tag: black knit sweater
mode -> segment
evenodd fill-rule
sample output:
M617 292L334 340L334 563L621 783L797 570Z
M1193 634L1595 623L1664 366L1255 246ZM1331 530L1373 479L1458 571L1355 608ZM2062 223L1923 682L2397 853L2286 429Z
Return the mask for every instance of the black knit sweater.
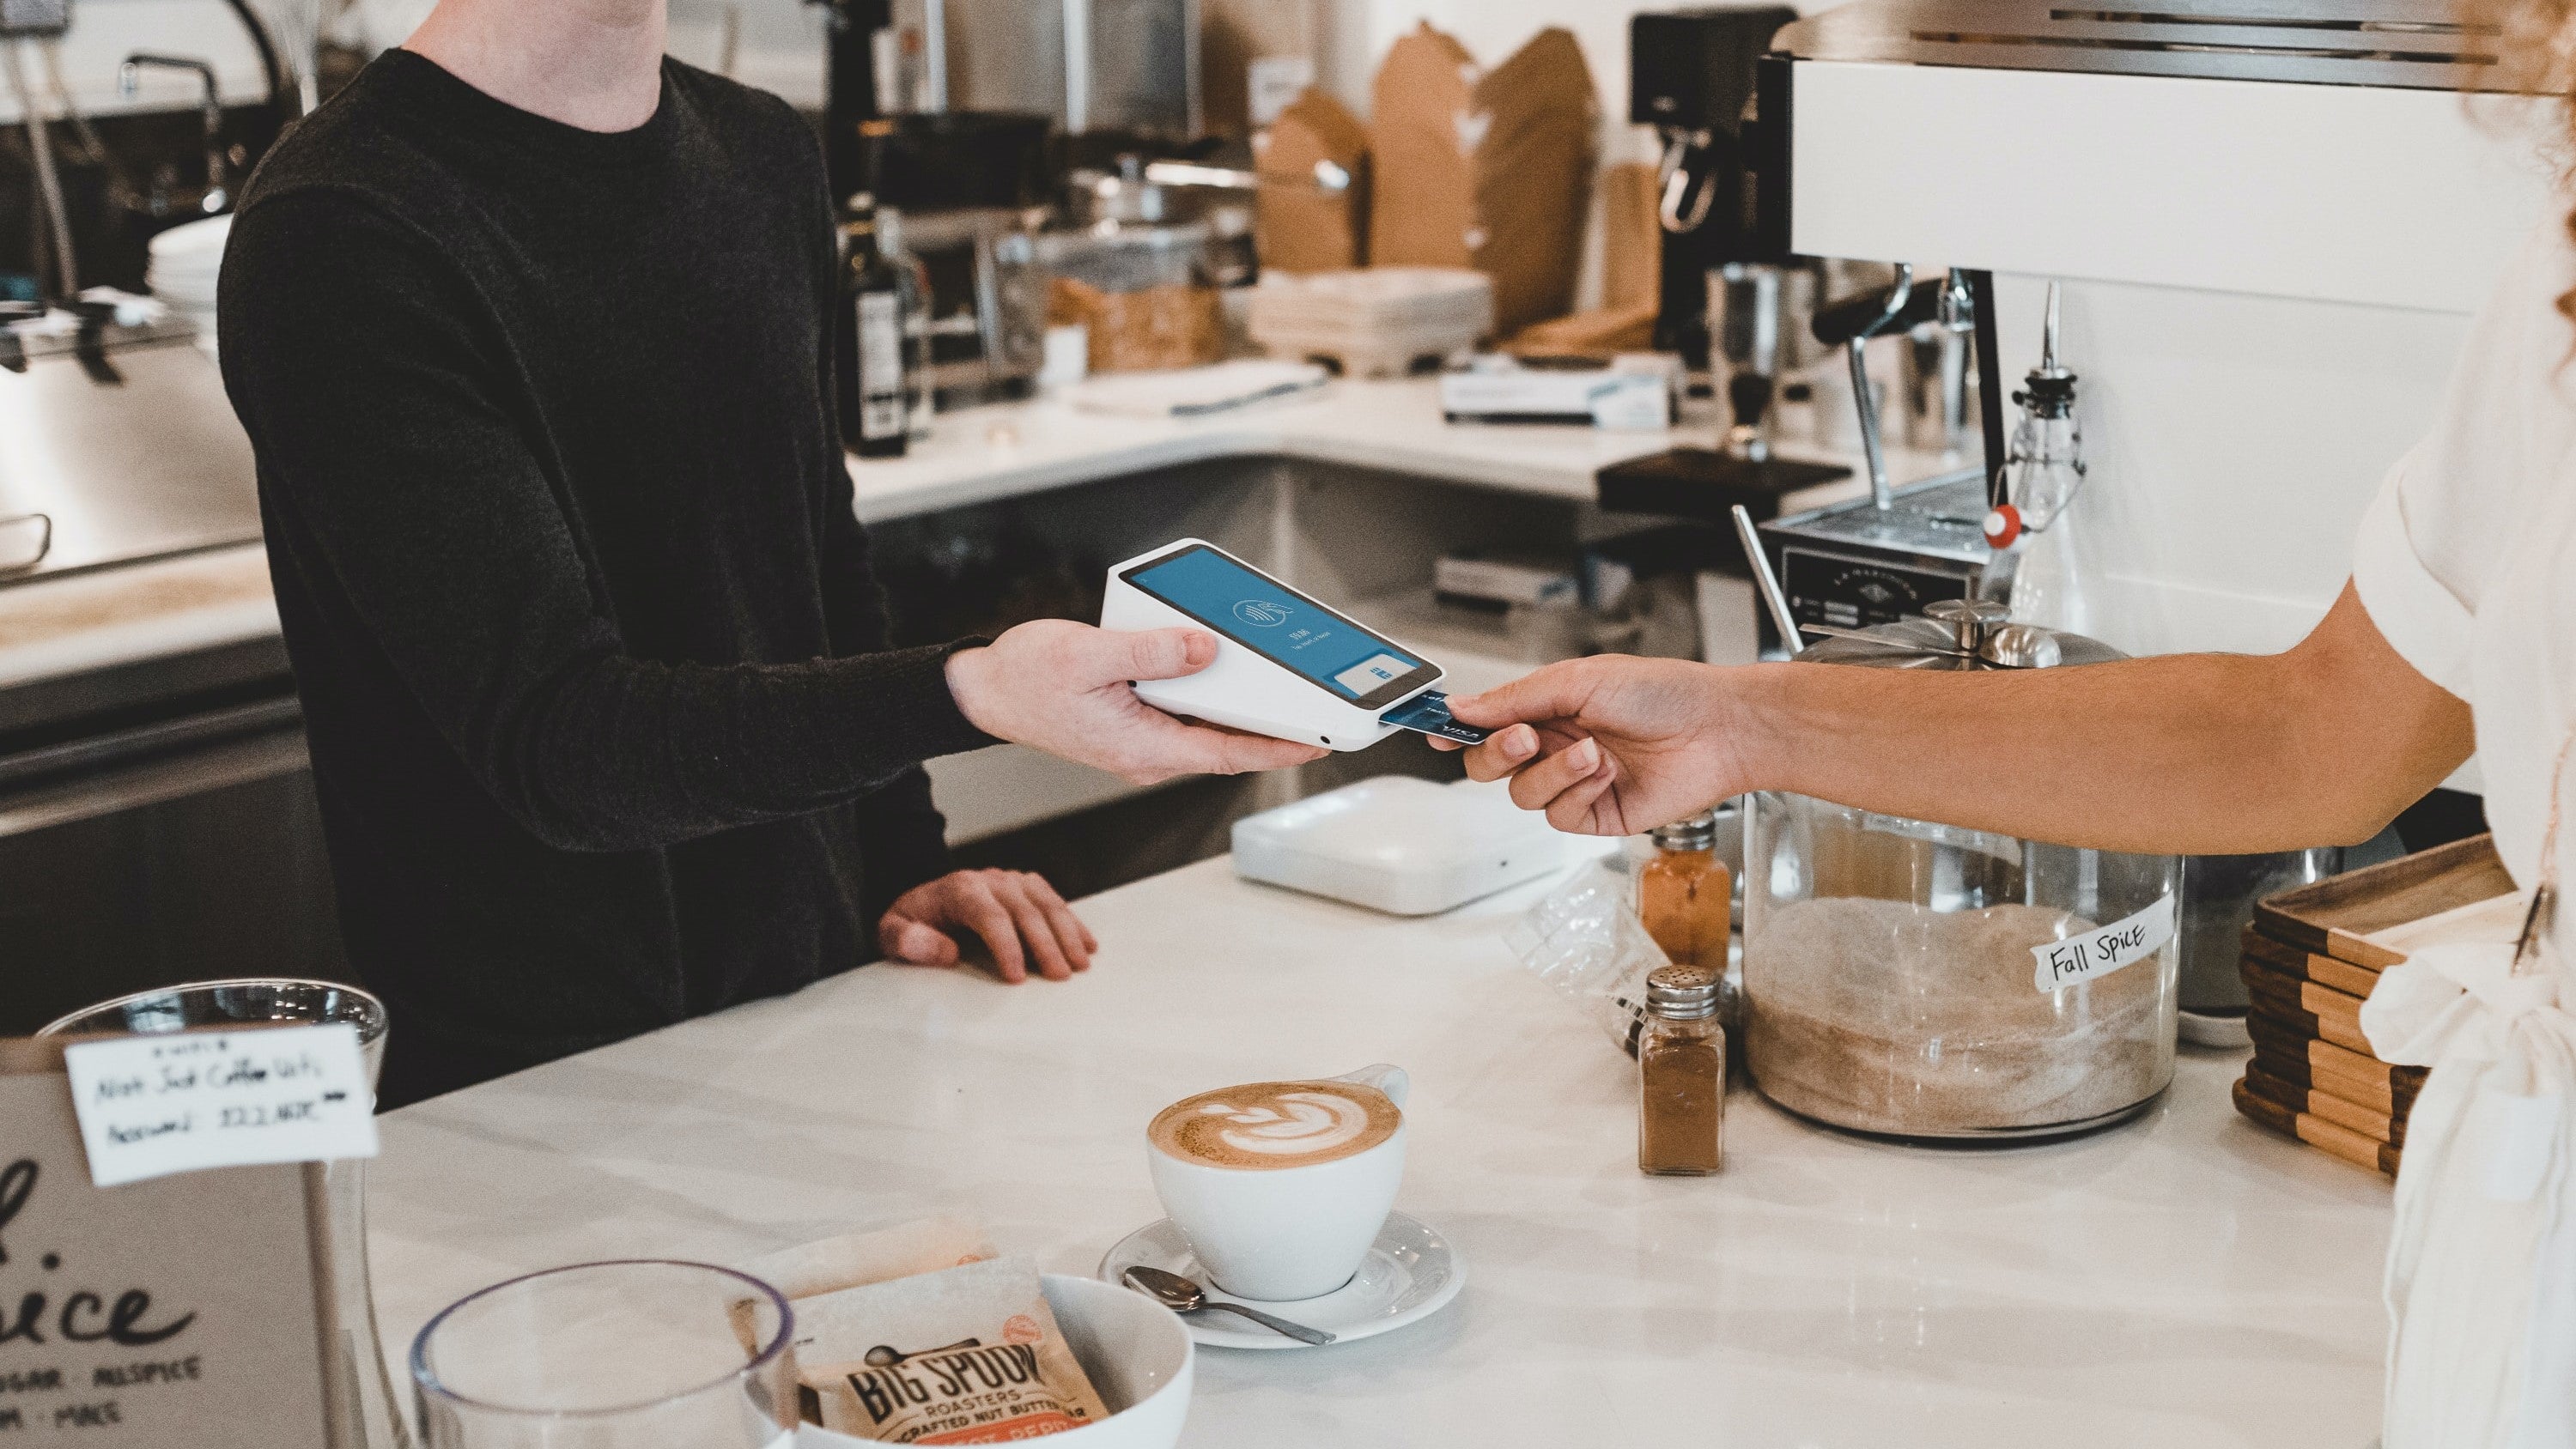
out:
M835 281L823 168L812 134L778 99L670 62L652 120L626 133L583 132L497 102L419 55L391 51L280 144L254 177L229 242L219 299L225 381L256 448L271 570L300 689L347 941L361 975L393 1008L385 1101L397 1103L807 982L874 957L873 919L894 894L947 868L920 760L991 742L961 716L944 683L945 648L893 651L835 428L823 325Z

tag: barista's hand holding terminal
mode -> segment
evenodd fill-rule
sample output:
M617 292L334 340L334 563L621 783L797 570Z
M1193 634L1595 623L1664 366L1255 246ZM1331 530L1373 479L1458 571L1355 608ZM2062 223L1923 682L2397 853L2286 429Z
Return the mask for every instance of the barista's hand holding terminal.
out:
M1207 667L1216 658L1217 640L1207 632L1183 627L1120 633L1068 620L1037 620L1010 629L991 645L951 655L944 669L950 691L967 719L989 734L1108 771L1137 784L1152 784L1190 773L1233 774L1287 767L1320 759L1325 750L1261 735L1183 721L1138 700L1132 682L1186 677Z
M1550 665L1502 688L1449 701L1457 718L1499 731L1465 756L1474 778L1512 778L1512 798L1568 832L1634 834L1752 790L1786 790L1880 812L2095 848L2152 853L2252 853L2366 839L2456 769L2474 747L2469 706L2418 671L2386 639L2350 584L2327 616L2296 648L2275 656L2181 654L2068 669L1963 673L1855 669L1797 662L1724 668L1677 660L1600 656Z

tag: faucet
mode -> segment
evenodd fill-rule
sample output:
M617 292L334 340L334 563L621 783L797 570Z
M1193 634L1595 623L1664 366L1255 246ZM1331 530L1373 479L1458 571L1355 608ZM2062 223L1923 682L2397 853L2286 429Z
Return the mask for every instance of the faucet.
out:
M205 189L199 201L199 209L210 216L222 212L230 201L221 135L223 115L215 69L202 59L138 52L129 55L120 66L118 76L119 94L129 98L137 92L144 67L157 67L193 72L201 82L200 102L206 169Z

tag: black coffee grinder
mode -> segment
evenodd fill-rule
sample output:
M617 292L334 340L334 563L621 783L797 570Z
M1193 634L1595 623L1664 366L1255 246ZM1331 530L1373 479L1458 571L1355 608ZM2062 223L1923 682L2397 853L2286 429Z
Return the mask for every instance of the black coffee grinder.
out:
M1766 141L1755 102L1757 63L1796 11L1774 7L1747 9L1704 8L1631 17L1631 121L1655 126L1664 146L1659 178L1660 287L1654 346L1678 354L1691 375L1715 377L1732 421L1720 448L1682 447L1604 468L1595 481L1603 508L1702 520L1711 567L1741 570L1740 545L1723 523L1739 503L1761 521L1779 516L1784 498L1850 475L1848 467L1780 458L1771 452L1765 427L1787 347L1806 324L1785 283L1812 279L1757 223L1756 184Z
M1742 9L1705 8L1633 15L1630 26L1631 122L1655 127L1663 146L1659 171L1660 303L1654 334L1655 348L1678 353L1692 373L1711 365L1709 275L1728 264L1774 260L1754 256L1747 120L1758 58L1769 50L1774 33L1798 17L1789 7Z

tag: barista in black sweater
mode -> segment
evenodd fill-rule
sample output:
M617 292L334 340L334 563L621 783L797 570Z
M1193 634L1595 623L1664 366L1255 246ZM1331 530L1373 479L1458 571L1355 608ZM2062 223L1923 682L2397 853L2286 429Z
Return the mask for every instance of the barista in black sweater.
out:
M836 285L820 152L805 125L779 100L662 58L662 0L445 0L404 49L387 53L276 148L249 187L224 262L220 314L225 381L255 447L277 603L298 678L349 951L395 1020L382 1100L391 1106L810 981L877 956L953 963L957 930L981 935L1008 978L1079 970L1095 943L1043 880L1007 872L950 873L921 760L1007 738L1142 780L1292 765L1317 751L1180 723L1137 702L1127 681L1203 668L1215 644L1192 630L1118 636L1062 620L1025 625L996 640L892 651L832 413L825 317Z

